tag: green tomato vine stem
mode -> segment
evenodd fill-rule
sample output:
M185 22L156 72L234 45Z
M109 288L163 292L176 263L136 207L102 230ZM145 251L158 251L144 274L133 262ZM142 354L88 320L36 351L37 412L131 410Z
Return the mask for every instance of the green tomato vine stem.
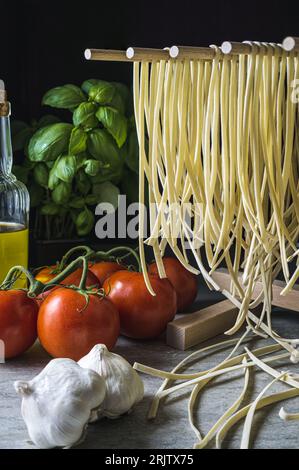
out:
M61 272L47 283L44 284L40 282L33 278L33 277L29 272L29 277L27 277L30 283L30 286L28 290L28 297L35 297L44 292L50 288L59 285L65 278L82 265L83 265L83 270L81 279L80 284L80 289L83 290L85 289L86 278L88 271L88 264L87 260L84 256L80 256L72 262Z
M79 286L79 290L86 290L86 282L88 270L88 261L86 257L80 257L82 260L83 265L82 274Z
M84 245L80 245L69 250L63 257L59 265L60 270L64 269L68 261L71 256L78 252L83 252L82 256L86 257L86 259L94 261L101 260L108 260L121 261L131 255L137 262L139 272L141 272L141 264L140 259L135 249L129 247L123 246L113 248L107 251L108 252L100 251L96 252L89 247ZM125 252L125 253L122 257L117 256L116 257L117 253L120 253Z
M61 272L67 265L67 263L71 256L76 253L81 251L85 252L84 255L80 255L82 256L86 256L89 258L93 253L94 255L94 250L93 250L89 247L84 245L80 245L78 246L73 248L68 251L62 258L60 263L59 264L59 268Z
M138 265L139 272L142 272L141 264L139 256L135 250L129 247L124 246L112 248L106 252L100 251L96 252L86 246L79 246L73 248L66 253L62 259L57 269L60 271L55 277L45 284L35 279L33 275L27 269L22 266L15 266L11 268L0 286L0 289L5 290L10 289L20 274L24 274L29 282L29 287L27 292L29 297L36 297L43 292L46 291L52 287L59 285L65 278L82 265L82 274L78 290L82 292L86 292L86 282L88 271L88 261L91 259L95 260L99 259L103 260L122 259L130 255L135 259ZM78 257L68 265L64 267L72 255L78 251L82 251L86 253ZM125 252L126 254L120 258L115 256L117 253Z
M138 269L139 272L142 272L142 270L140 258L136 251L133 249L129 247L122 246L120 247L116 247L106 252L106 255L110 256L115 254L114 253L124 252L123 251L127 252L125 256L123 257L122 258L126 257L130 255L137 261ZM100 253L102 252L98 252L96 254ZM122 259L120 258L118 258L118 259Z
M12 267L8 272L0 287L1 290L7 290L11 289L14 283L18 278L20 274L24 274L29 282L30 288L29 286L29 290L35 291L36 290L44 288L44 284L34 278L34 277L27 269L20 265L19 265Z

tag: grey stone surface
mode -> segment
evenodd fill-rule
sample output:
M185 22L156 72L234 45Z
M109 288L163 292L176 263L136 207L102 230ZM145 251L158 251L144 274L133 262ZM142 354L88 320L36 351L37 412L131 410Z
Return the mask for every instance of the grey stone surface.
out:
M177 392L165 401L160 408L156 419L149 422L146 417L151 399L161 383L161 379L142 375L145 385L145 398L134 410L131 414L115 420L104 420L89 426L85 442L81 444L80 448L131 449L144 448L153 449L192 448L196 440L188 421L187 405L190 389ZM34 448L28 437L20 411L20 399L14 391L13 382L17 379L30 379L40 372L50 358L37 342L34 347L21 357L0 365L0 448ZM243 383L243 374L238 372L214 380L201 394L196 407L196 422L204 435L222 413L231 405L242 389ZM277 414L282 404L279 403L257 412L255 416L251 444L255 448L299 448L299 422L284 423ZM121 337L114 350L125 357L132 363L136 361L161 369L170 370L189 353L175 350L165 345L163 338L155 341L132 341ZM273 316L275 329L283 336L299 337L299 317L297 313L276 312ZM257 370L251 373L250 388L244 403L249 403L272 378ZM191 364L188 371L198 371L212 367L229 353L229 349L216 354L203 355L202 360ZM226 448L239 448L243 419L228 435L223 445ZM283 403L287 410L299 411L299 398L294 398ZM299 365L293 365L286 361L277 364L279 370L290 370L299 372ZM269 344L269 340L259 340L250 343L250 348L258 347L264 344ZM272 393L287 386L275 384L268 393ZM210 447L214 447L213 441Z

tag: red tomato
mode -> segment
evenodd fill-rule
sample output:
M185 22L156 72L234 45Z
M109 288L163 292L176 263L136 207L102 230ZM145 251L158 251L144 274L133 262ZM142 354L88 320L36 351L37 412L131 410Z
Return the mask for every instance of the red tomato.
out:
M72 285L79 286L81 280L83 268L79 268L76 270L68 276L62 281L61 280L60 284L65 285ZM89 270L88 270L86 282L86 287L89 288L94 286L96 287L100 287L99 282L96 276ZM38 296L38 300L40 304L45 300L50 293L59 288L58 286L57 286L44 292Z
M38 318L38 335L41 343L48 353L54 357L61 357L70 358L77 361L85 355L97 344L101 343L106 345L109 350L113 348L119 335L120 328L118 311L111 301L94 294L88 294L89 302L87 306L85 297L77 291L61 287L55 290L45 299L40 308Z
M66 285L72 285L79 286L81 280L83 268L79 268L76 270L64 279L61 283L61 284ZM94 273L93 274L89 268L88 271L86 281L86 287L93 287L91 286L99 287L99 282L97 278Z
M151 285L157 296L152 296L148 291L141 273L126 271L120 271L111 275L104 283L103 287L108 296L118 309L120 317L121 333L128 337L137 338L153 338L158 336L165 330L167 323L173 319L177 310L177 304L176 293L170 282L166 279L161 279L155 275L150 276Z
M103 261L94 264L89 267L89 270L93 272L102 286L104 282L109 276L115 272L122 270L126 270L126 267L119 264L120 263L114 262L109 262Z
M36 279L45 284L55 277L58 274L54 274L52 271L56 269L57 269L57 265L50 265L52 266L47 266L43 268L35 275L35 279Z
M38 306L34 299L30 299L27 295L27 293L21 290L8 290L6 291L0 291L0 338L4 343L6 359L20 355L33 345L37 337L37 326Z
M195 275L184 268L180 262L175 258L167 257L163 258L163 262L165 270L167 277L175 289L177 294L178 311L183 311L190 307L194 301L196 297L198 288L197 283L197 279ZM154 263L149 266L148 272L152 274L158 274L158 269L156 263Z

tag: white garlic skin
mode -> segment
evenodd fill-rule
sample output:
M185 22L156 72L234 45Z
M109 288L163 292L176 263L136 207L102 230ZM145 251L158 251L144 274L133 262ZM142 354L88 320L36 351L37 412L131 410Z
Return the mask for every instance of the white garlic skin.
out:
M32 381L18 381L14 383L15 390L22 396L22 403L21 410L30 438L38 448L70 447L83 439L85 430L93 410L98 409L105 398L106 389L105 381L91 370L84 370L72 359L53 359Z
M116 418L130 411L136 403L142 400L144 393L144 386L142 381L138 374L124 358L114 353L110 352L104 344L100 344L93 347L93 349L77 363L82 367L91 369L96 372L106 380L106 396L102 404L101 409L98 414L99 418L104 416L110 418Z

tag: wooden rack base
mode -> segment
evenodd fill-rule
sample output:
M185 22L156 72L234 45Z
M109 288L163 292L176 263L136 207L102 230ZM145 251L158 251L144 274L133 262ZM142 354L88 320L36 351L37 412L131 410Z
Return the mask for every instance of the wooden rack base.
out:
M167 344L177 349L186 350L195 345L223 333L233 325L238 313L238 309L228 300L224 300L210 306L189 314L177 315L174 321L169 323L167 329ZM294 311L299 313L299 286L295 285L292 291L285 296L281 296L280 294L285 284L278 280L273 283L273 296L272 305L278 307ZM213 274L213 278L222 289L229 289L231 280L227 270L218 270ZM256 298L262 289L262 283L257 282L252 298Z
M199 343L223 333L223 332L232 327L237 316L238 310L229 300L225 300L212 305L193 313L187 314L177 315L176 319L168 324L167 329L167 344L179 350L185 350Z

